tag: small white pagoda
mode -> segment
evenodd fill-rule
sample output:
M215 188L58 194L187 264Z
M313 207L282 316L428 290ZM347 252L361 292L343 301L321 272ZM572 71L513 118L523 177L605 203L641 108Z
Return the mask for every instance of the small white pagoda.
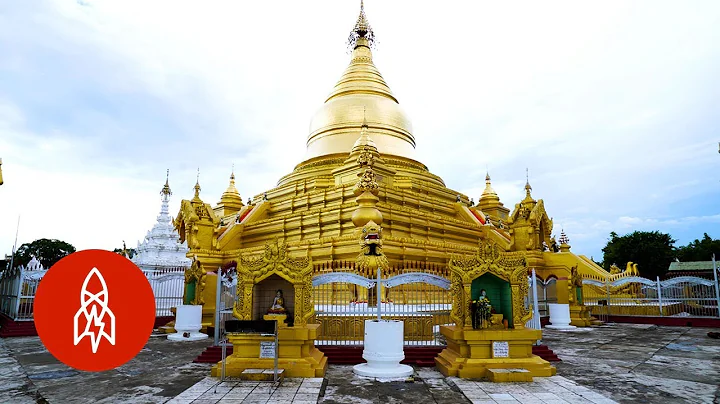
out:
M137 266L144 270L149 270L176 267L190 267L191 261L186 255L189 250L185 242L179 243L179 235L173 226L172 219L169 214L169 199L172 194L169 185L169 170L168 170L166 182L160 193L161 197L161 211L157 218L157 222L147 234L142 242L138 242L136 253L132 260Z

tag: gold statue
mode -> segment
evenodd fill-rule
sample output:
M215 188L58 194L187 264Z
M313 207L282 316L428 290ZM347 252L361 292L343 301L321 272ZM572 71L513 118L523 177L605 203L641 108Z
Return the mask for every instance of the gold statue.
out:
M285 309L283 294L281 289L278 289L277 291L271 307L267 313L270 314L286 314L286 307Z

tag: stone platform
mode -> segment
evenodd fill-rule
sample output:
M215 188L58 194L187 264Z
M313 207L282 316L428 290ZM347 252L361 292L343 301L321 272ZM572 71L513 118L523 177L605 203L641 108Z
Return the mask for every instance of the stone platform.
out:
M413 382L382 383L352 375L352 366L330 365L322 383L315 382L314 390L303 389L302 383L313 378L296 381L297 391L271 391L270 383L246 382L256 384L252 388L236 383L234 395L197 402L202 403L278 402L287 403L373 403L377 402L425 404L486 403L604 403L655 404L674 403L687 404L720 402L718 383L720 377L720 340L708 338L706 333L718 329L622 324L610 324L584 332L560 332L545 330L543 340L563 361L555 363L558 376L535 378L533 382L493 383L484 379L468 380L442 376L438 371L427 368L416 368ZM44 348L37 337L0 339L0 402L19 403L160 403L173 402L189 404L208 391L218 379L207 378L211 365L190 363L208 346L208 340L181 344L169 343L162 337L152 337L138 357L118 369L97 373L79 372L57 362ZM195 399L174 399L191 387L195 391L206 389ZM256 386L266 390L263 395L250 394ZM289 377L281 385L287 388L293 387ZM302 394L316 394L317 399Z

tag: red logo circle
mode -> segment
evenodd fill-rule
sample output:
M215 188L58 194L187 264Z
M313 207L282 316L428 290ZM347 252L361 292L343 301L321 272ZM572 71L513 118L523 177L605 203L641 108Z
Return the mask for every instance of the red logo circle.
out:
M105 371L121 366L136 356L146 344L152 332L155 319L155 300L151 286L143 272L128 259L116 253L102 250L84 250L68 255L51 267L39 283L34 302L34 319L37 332L43 344L56 359L73 368L85 371Z

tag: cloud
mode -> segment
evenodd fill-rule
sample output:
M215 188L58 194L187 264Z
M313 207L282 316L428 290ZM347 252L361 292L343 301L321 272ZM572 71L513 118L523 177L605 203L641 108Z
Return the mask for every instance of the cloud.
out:
M154 221L166 168L170 168L174 210L182 198L190 198L199 166L203 199L216 203L226 186L233 163L243 199L271 188L303 158L309 122L349 62L344 42L357 14L357 3L336 1L267 3L139 1L42 0L8 3L0 17L0 149L6 183L1 188L0 229L13 229L18 214L22 214L21 242L44 236L63 238L81 248L110 248L143 237ZM522 198L527 166L535 198L543 198L556 226L565 228L576 252L597 256L611 230L659 227L675 231L678 239L692 239L719 228L713 217L718 214L717 141L719 87L713 84L720 65L720 51L715 44L720 5L709 0L688 8L674 2L582 3L567 1L521 5L468 2L448 7L419 7L414 2L366 2L366 11L380 41L374 55L376 64L413 122L419 158L451 188L478 200L488 169L500 198L510 209ZM14 234L0 231L0 246L9 250Z

